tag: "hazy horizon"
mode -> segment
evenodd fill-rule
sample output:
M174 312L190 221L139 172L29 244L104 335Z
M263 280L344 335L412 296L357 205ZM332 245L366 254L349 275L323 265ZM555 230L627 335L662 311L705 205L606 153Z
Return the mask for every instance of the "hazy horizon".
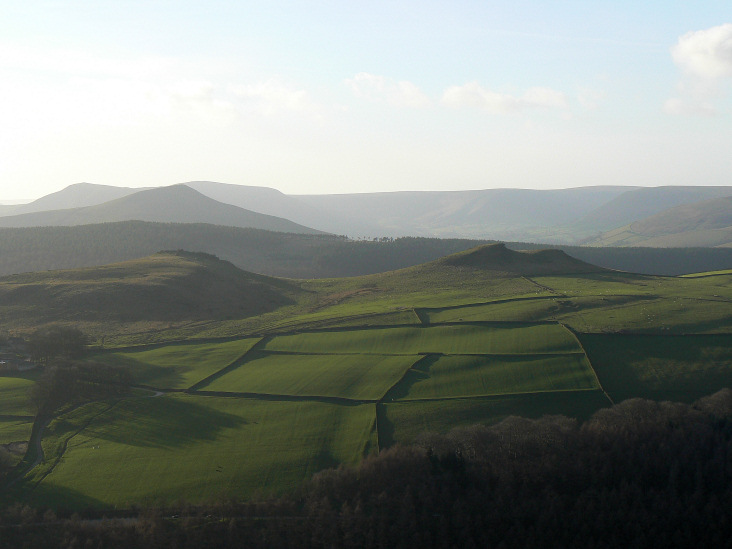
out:
M593 2L577 4L531 0L499 5L476 2L377 2L366 5L286 2L94 2L76 1L5 5L0 26L0 117L0 200L35 199L82 181L122 187L151 187L200 180L275 188L288 195L421 190L460 190L502 188L550 189L602 185L727 185L732 164L729 154L732 68L732 27L727 6L720 2L670 3Z

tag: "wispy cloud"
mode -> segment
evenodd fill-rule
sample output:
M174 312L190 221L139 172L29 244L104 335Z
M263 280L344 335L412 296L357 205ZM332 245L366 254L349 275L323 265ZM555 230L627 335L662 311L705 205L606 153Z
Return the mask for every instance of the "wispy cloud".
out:
M445 90L442 97L442 104L454 108L475 108L489 113L500 114L512 113L534 108L564 110L568 109L568 102L565 94L556 90L544 87L535 87L528 90L521 96L517 96L495 92L481 86L476 82L471 82L461 86L452 86Z
M428 107L433 103L416 85L408 81L395 81L384 76L362 72L357 74L352 78L345 81L356 97L376 102L383 101L391 105L403 107L418 108Z
M266 116L270 116L283 112L317 113L321 110L320 106L313 101L307 91L289 86L275 80L230 86L229 90L238 100L239 106L246 112L255 112Z
M663 110L668 114L676 115L699 116L714 116L718 112L711 103L706 102L690 101L679 98L670 98L663 104Z

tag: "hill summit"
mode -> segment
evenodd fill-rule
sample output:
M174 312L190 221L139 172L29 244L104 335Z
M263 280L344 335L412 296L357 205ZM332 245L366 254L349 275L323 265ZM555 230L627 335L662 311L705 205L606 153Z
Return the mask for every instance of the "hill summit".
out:
M510 249L503 243L494 243L480 246L442 258L435 263L452 267L476 269L523 275L586 273L604 271L604 269L576 259L557 249L545 249L533 251L515 251Z
M99 267L20 274L0 279L0 305L6 312L5 322L10 325L16 320L23 322L15 327L24 328L21 324L38 326L48 322L90 323L97 327L114 325L118 331L123 323L128 325L128 330L141 329L134 323L143 323L145 329L169 328L193 322L239 319L263 314L294 303L302 291L298 286L288 281L247 272L209 254L178 251L167 251L143 258ZM88 331L93 332L95 328L89 326Z

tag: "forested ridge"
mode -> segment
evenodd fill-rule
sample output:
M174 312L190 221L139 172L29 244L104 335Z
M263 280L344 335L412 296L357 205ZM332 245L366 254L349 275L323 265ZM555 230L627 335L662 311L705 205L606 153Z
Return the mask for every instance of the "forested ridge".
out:
M600 411L583 424L559 415L533 420L511 417L496 425L456 429L444 435L424 434L413 447L396 447L365 459L359 466L321 471L297 494L257 503L213 502L207 506L181 506L171 509L135 509L124 512L91 511L74 515L14 505L0 514L0 544L4 547L311 547L501 547L725 547L732 537L732 524L728 511L732 505L732 391L725 389L692 405L632 399Z
M245 270L275 276L310 278L352 276L388 271L419 264L490 242L486 240L446 239L415 237L392 238L384 237L354 240L332 235L307 235L203 224L160 223L130 221L66 227L0 228L0 276L26 272L95 266L148 256L159 251L180 249L214 254ZM639 273L670 275L723 269L732 267L732 248L594 248L571 246L552 246L522 243L508 243L509 248L522 249L558 248L576 258L602 267Z

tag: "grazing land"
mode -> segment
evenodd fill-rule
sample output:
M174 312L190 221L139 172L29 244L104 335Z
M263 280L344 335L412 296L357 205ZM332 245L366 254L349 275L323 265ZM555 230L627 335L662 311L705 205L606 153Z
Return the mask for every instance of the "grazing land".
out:
M691 402L707 394L710 387L732 387L732 335L727 334L671 336L667 335L587 334L581 336L581 340L605 388L615 401L619 401L634 397Z
M273 353L257 351L249 354L247 360L231 371L198 388L202 390L224 392L256 393L278 395L338 397L348 399L378 401L405 373L419 357L370 354L319 354Z
M0 399L0 416L31 416L35 414L35 410L29 397L31 390L34 385L34 376L21 377L14 375L0 376L0 394L3 396Z
M281 402L182 395L170 395L156 398L130 398L117 403L90 405L61 416L52 422L44 439L45 464L31 475L27 488L36 487L27 496L31 501L56 506L128 506L136 502L151 504L169 504L181 499L204 502L222 497L258 493L279 493L293 489L305 478L321 469L343 463L354 464L366 454L374 442L374 405L344 406L314 402Z
M532 417L559 414L583 420L614 402L633 397L692 401L732 383L732 273L686 277L656 277L599 269L556 252L521 253L494 244L398 271L342 279L286 280L248 274L211 256L173 252L103 268L21 275L0 280L0 311L15 334L26 335L44 319L43 297L58 296L46 322L80 327L93 337L92 353L85 359L130 372L133 391L58 408L42 435L42 462L22 469L23 481L14 484L9 497L39 506L117 508L138 504L170 504L177 501L209 502L222 497L251 498L290 491L320 469L356 462L397 443L410 443L430 433L478 423L493 424L513 415ZM35 411L26 395L36 381L31 378L0 377L0 443L28 441ZM121 303L122 310L105 312L91 303Z
M137 383L165 389L185 389L199 382L239 359L258 342L260 338L247 338L233 341L203 344L167 345L150 349L139 350L119 351L98 354L91 357L92 359L129 369Z

